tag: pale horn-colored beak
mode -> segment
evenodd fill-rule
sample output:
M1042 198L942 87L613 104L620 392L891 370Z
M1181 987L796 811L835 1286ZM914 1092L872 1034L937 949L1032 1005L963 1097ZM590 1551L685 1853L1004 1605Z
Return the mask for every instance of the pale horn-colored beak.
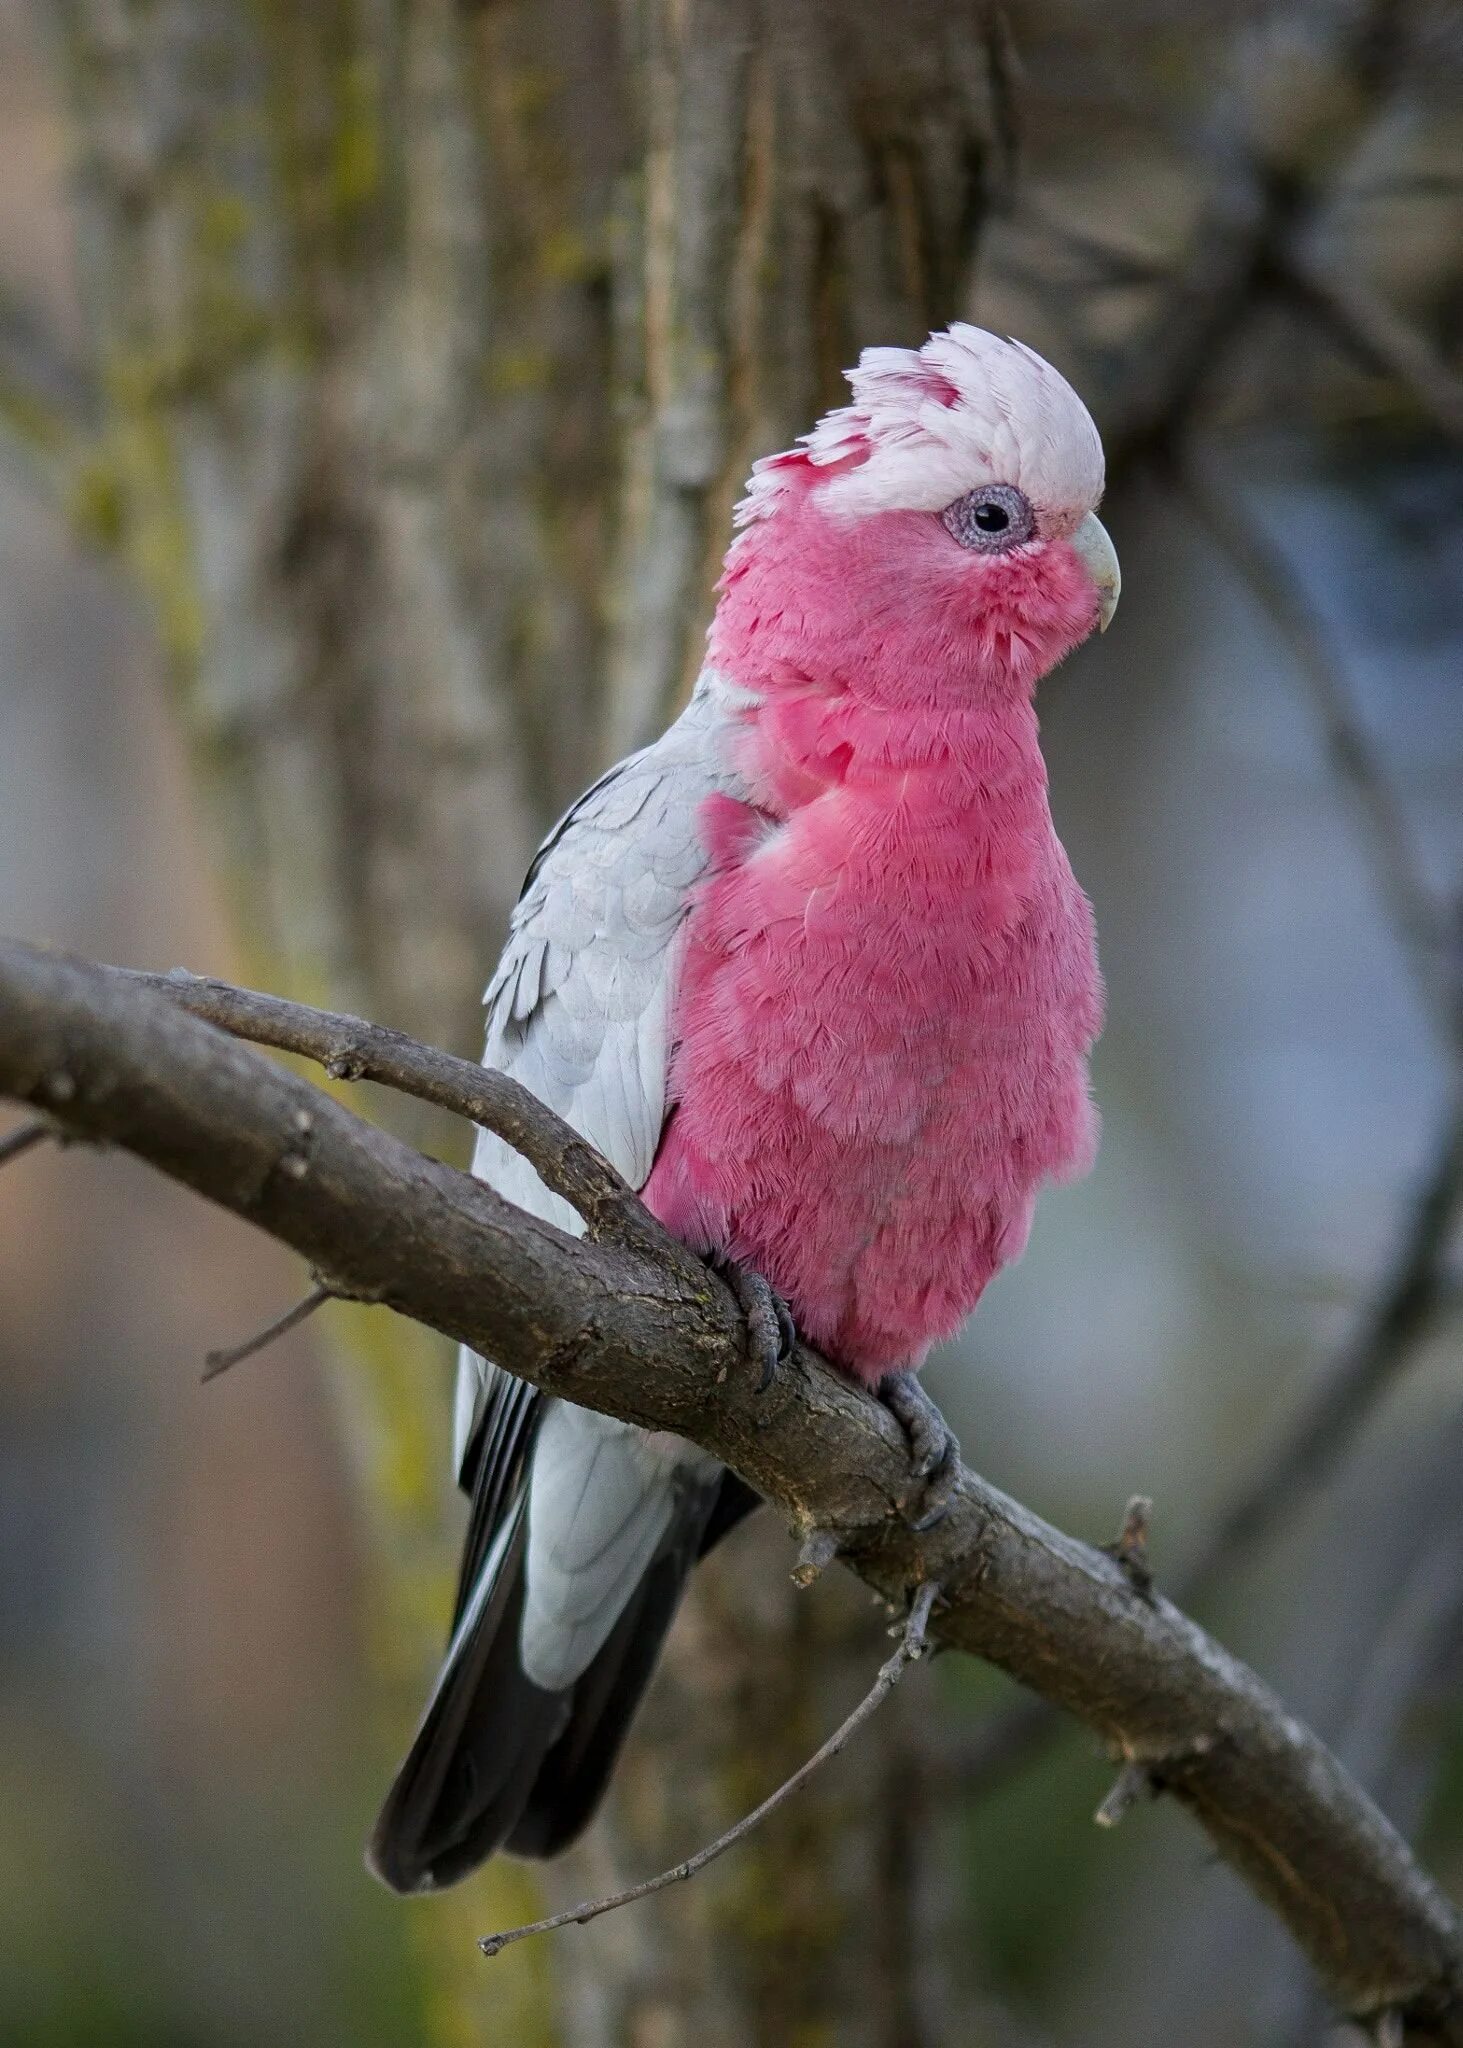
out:
M1121 575L1117 556L1106 530L1094 514L1088 513L1071 536L1071 545L1091 576L1099 594L1099 630L1106 631L1117 608L1121 586Z

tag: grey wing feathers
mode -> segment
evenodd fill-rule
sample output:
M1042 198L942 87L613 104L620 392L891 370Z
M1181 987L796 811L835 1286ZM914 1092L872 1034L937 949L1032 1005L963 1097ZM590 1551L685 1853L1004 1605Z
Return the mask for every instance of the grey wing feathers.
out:
M571 1686L597 1655L636 1586L660 1548L678 1509L695 1497L690 1518L698 1533L710 1512L720 1480L720 1467L679 1440L658 1440L637 1429L564 1402L552 1402L543 1417L532 1460L526 1569L531 1595L522 1621L521 1660L525 1675L548 1692Z
M513 919L508 948L488 991L485 1063L512 1074L580 1130L634 1187L643 1184L653 1161L664 1116L668 1021L680 927L705 858L696 829L700 798L716 785L714 776L683 760L662 761L656 748L629 761L578 805L532 872ZM491 1146L483 1161L495 1183L500 1160Z
M456 1467L473 1504L448 1657L421 1726L384 1807L369 1854L375 1870L405 1892L455 1881L503 1843L525 1854L552 1854L583 1827L602 1789L692 1565L754 1498L695 1447L547 1399L465 1350L460 1359L455 1428ZM717 735L727 709L715 678L705 678L684 715L660 741L607 775L558 823L531 866L500 964L488 988L485 1063L512 1075L575 1127L637 1188L649 1177L664 1122L679 933L704 862L697 815L704 796L736 785L718 756ZM480 1131L473 1170L515 1204L573 1233L580 1220L509 1146Z
M634 1187L641 1187L651 1171L664 1119L679 933L705 859L697 829L702 798L735 782L717 746L724 713L707 678L682 716L658 742L609 771L556 825L531 865L502 957L486 992L487 1026L484 1063L512 1075L580 1131ZM568 1205L545 1189L528 1163L493 1134L479 1131L472 1170L515 1204L577 1235L580 1221ZM493 1395L496 1372L464 1352L459 1373L455 1443L459 1474Z

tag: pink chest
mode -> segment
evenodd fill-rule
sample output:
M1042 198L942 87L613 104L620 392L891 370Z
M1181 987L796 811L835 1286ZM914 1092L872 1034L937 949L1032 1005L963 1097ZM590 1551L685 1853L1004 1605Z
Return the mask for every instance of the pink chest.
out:
M1085 1169L1096 1139L1085 1062L1100 1023L1101 998L1090 912L1051 829L1039 760L994 792L930 770L826 789L771 828L755 813L716 799L705 825L719 863L691 914L677 1006L672 1116L645 1195L653 1210L687 1242L723 1249L759 1267L786 1296L803 1332L847 1368L870 1379L919 1361L971 1311L992 1274L1023 1247L1038 1186Z

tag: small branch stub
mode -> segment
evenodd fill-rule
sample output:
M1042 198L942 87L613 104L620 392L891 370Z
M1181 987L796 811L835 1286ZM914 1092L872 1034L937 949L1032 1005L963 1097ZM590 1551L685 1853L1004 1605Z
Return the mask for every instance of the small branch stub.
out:
M1153 1578L1148 1556L1148 1544L1153 1504L1150 1498L1135 1494L1128 1501L1119 1535L1114 1543L1106 1547L1136 1591L1146 1598L1152 1594Z
M839 1546L838 1539L830 1530L815 1527L808 1530L802 1540L795 1565L790 1575L794 1583L803 1588L810 1587L837 1555Z
M1156 1797L1158 1786L1150 1767L1130 1760L1122 1766L1110 1790L1093 1815L1095 1824L1106 1829L1114 1828L1138 1802Z
M1216 1745L1214 1735L1199 1732L1178 1752L1162 1757L1139 1758L1131 1757L1124 1761L1110 1790L1094 1814L1095 1824L1108 1829L1115 1828L1133 1807L1142 1801L1156 1797L1167 1788L1167 1777L1178 1771L1184 1763L1193 1762L1210 1754Z

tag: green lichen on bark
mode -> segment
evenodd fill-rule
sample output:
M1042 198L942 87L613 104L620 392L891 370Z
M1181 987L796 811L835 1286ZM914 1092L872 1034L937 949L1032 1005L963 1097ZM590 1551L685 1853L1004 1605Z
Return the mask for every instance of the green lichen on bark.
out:
M533 833L616 750L655 729L695 668L733 500L753 456L807 426L857 343L905 337L946 316L965 254L950 225L976 205L985 128L980 25L919 0L918 20L892 53L879 10L745 0L542 0L473 8L454 0L157 0L145 10L66 0L64 39L80 152L84 258L104 416L99 447L74 484L75 518L118 543L151 604L241 931L263 983L366 1012L463 1051ZM871 1992L847 2033L867 1973L853 1900L780 1883L776 1856L752 1842L700 1900L676 1898L617 1935L601 2012L667 2011L665 2040L714 2048L702 1999L668 2007L662 1991L683 1932L706 1921L733 2039L770 2011L770 1975L806 1963L801 2035L811 2044L835 2004L850 2048L896 2039ZM373 1629L404 1731L406 1671L420 1687L439 1646L432 1616L445 1612L445 1467L399 1328L339 1315L377 1334L351 1340L347 1412L386 1577ZM826 1720L826 1685L788 1649L801 1609L731 1627L720 1650L733 1690L715 1734L650 1718L665 1746L636 1745L624 1769L622 1810L663 1819L603 1834L652 1864L694 1806L647 1790L702 1781L720 1818L763 1784L766 1723L756 1673L785 1670L779 1757L814 1743ZM524 2046L551 2040L546 1970L528 1953L493 1965L492 1992ZM788 1825L799 1862L829 1868L849 1822L844 1798L813 1791ZM598 1951L588 1939L555 1952L577 2048L596 2048L587 1995ZM442 2040L475 2002L442 1957ZM828 1658L844 1674L879 1648L863 1626ZM478 1897L479 1921L521 1919L523 1902ZM461 1933L456 1910L437 1906L431 1925Z

